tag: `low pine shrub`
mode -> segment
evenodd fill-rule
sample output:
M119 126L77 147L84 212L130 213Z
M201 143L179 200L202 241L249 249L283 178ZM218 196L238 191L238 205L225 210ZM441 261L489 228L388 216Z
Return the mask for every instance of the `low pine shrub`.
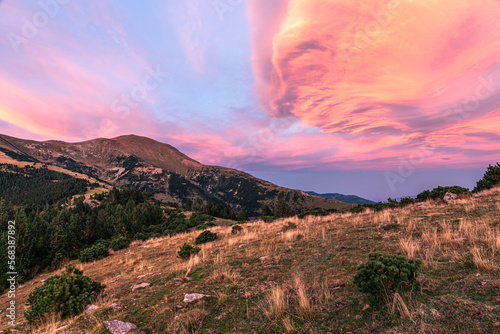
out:
M75 268L75 265L68 265L65 270L60 276L56 275L49 278L45 281L43 285L35 289L29 296L27 301L29 308L24 315L30 325L36 325L43 319L45 315L56 314L60 315L61 319L76 315L82 312L85 306L94 301L99 294L105 289L105 285L93 280L86 276L83 276L83 272Z
M115 251L127 248L130 244L130 242L126 237L122 236L115 239L111 240L110 244L110 248L114 250Z
M201 249L197 247L193 247L192 245L185 243L180 249L178 252L179 257L185 259L191 258L189 257L193 254L194 254L198 253Z
M243 229L243 227L239 225L236 225L232 226L231 234L232 232L232 234L236 234L240 233Z
M388 255L378 252L370 254L368 263L363 264L358 267L356 275L354 277L354 283L358 288L360 292L367 293L377 298L385 297L394 292L405 292L410 291L418 293L421 289L419 281L417 279L422 262L419 260L408 260L400 253L393 255Z
M262 216L262 220L267 223L273 222L275 220L275 216Z
M196 238L195 243L196 245L205 243L213 241L217 239L217 234L210 231L204 231Z
M489 166L482 179L477 182L476 186L473 191L474 192L478 192L484 190L490 189L496 185L500 184L500 165L498 162L495 166L489 165Z
M109 254L108 247L103 243L97 243L92 246L88 248L87 248L80 253L79 259L82 263L87 262L92 262L106 257L110 255Z

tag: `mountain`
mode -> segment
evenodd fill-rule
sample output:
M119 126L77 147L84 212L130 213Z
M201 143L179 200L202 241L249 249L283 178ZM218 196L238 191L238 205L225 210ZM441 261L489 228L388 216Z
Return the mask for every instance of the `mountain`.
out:
M353 206L334 199L322 198L308 194L302 191L285 188L257 178L238 170L216 166L205 165L192 159L171 146L149 138L133 135L122 136L110 139L101 138L77 143L69 143L55 140L41 142L16 138L0 134L0 162L9 163L16 162L26 164L42 163L61 168L67 172L83 174L112 186L121 187L131 187L154 194L155 198L164 202L184 203L186 200L198 198L217 204L231 205L236 209L243 208L252 216L256 216L264 204L272 205L279 198L284 198L295 212L305 209L311 210L320 208L331 211L346 211Z
M333 193L319 194L315 192L311 191L306 191L308 194L328 199L335 199L345 203L354 204L375 204L375 202L353 195L345 195L337 193Z

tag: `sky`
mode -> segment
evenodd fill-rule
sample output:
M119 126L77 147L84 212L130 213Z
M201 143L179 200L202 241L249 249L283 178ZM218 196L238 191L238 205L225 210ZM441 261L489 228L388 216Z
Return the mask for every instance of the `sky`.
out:
M172 145L202 163L233 167L284 186L305 190L354 194L377 200L412 195L439 185L457 185L473 187L488 165L500 161L500 2L496 0L356 0L171 0L167 1L97 0L0 0L0 133L27 139L77 141L130 134L147 136Z

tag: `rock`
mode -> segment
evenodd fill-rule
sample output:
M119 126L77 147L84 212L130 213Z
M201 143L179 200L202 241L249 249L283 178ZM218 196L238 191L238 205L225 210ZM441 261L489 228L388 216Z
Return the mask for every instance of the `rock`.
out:
M456 200L458 199L458 195L455 194L450 192L447 192L444 197L443 200L444 202L448 204L452 203Z
M57 328L54 332L56 333L64 330L69 326L67 325Z
M201 299L205 297L210 297L210 295L198 294L199 293L194 293L192 294L185 294L184 300L182 300L186 303L190 303L197 300Z
M95 305L90 305L86 307L85 312L85 313L90 315L94 313L98 308L99 310L99 307Z
M109 307L115 310L119 310L120 309L120 305L119 307L116 303L112 303Z
M240 249L246 246L246 244L240 244L239 247Z
M261 261L263 261L267 259L269 257L267 256L263 256L258 259Z
M109 330L110 334L127 334L129 331L137 328L137 326L131 323L121 322L123 321L112 320L114 321L107 321L103 322L104 327Z
M150 285L150 283L140 283L142 284L134 285L132 288L132 292L133 292L138 289L148 288Z
M145 278L147 275L140 275L136 277L138 278L137 279Z

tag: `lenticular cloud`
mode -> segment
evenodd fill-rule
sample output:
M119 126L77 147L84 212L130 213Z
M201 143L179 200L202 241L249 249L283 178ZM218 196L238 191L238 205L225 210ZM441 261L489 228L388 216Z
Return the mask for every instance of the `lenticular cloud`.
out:
M254 72L256 76L256 91L262 104L271 115L281 117L292 114L301 118L307 125L319 127L323 132L376 135L380 133L400 136L400 144L435 133L450 143L464 141L459 137L465 134L492 133L499 131L490 129L488 118L496 116L500 97L500 57L500 2L492 0L481 1L481 5L465 0L381 0L292 0L273 7L279 22L270 23L259 15L268 9L262 1L249 2L250 21L254 26L253 51ZM267 27L267 33L262 32L261 26Z

